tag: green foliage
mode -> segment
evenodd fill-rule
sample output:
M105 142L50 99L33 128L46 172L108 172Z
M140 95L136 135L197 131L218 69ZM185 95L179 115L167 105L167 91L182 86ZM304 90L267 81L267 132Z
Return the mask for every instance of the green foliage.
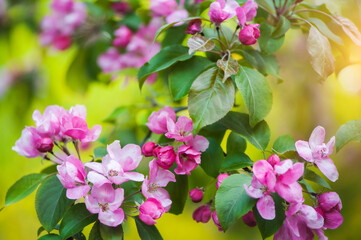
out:
M326 188L331 189L331 188L327 181L326 181L320 176L311 170L307 168L305 168L303 178L310 181L314 182L321 186Z
M270 37L276 39L281 37L285 35L285 33L289 30L291 26L290 22L286 17L282 16L280 16L280 19L277 26L273 31Z
M215 140L211 138L208 138L209 143L209 147L206 151L202 153L201 158L201 163L200 165L206 173L208 175L215 178L219 175L219 171L222 164L224 160L224 153L219 143Z
M233 82L229 80L224 83L222 82L223 74L218 68L214 67L207 70L198 76L198 77L193 83L191 87L188 99L188 107L189 113L194 122L195 129L199 129L205 126L213 123L217 121L226 115L231 109L234 103L235 91L234 87Z
M4 207L10 205L19 201L23 199L33 192L38 186L47 176L46 174L38 173L34 173L36 174L31 174L24 176L20 179L13 185L11 186L7 192L5 200L5 204Z
M272 220L266 220L261 217L256 207L253 208L253 212L259 229L263 239L264 239L271 236L279 230L283 223L285 218L285 213L283 205L284 200L277 194L273 194L272 196L275 203L276 217Z
M268 54L271 54L277 51L283 44L285 38L284 36L277 38L271 38L271 34L273 33L274 29L272 26L267 23L262 23L260 26L260 32L262 33L259 38L258 41L260 47L262 51Z
M241 217L251 210L255 203L257 199L250 198L245 191L243 184L250 185L252 179L249 175L239 174L234 174L224 179L222 183L217 192L215 199L215 204L218 218L224 231L225 231L236 221Z
M252 128L249 124L249 115L242 113L234 112L230 111L220 122L223 126L239 134L244 137L252 144L259 149L265 151L267 147L270 140L270 130L268 124L264 121L260 122Z
M253 163L249 156L244 153L232 153L228 155L227 156L224 160L221 166L221 171L229 171L238 170L242 168L248 167L253 165Z
M155 225L151 225L151 226L146 224L141 220L140 220L138 216L134 217L134 218L138 232L139 236L140 236L141 240L161 240L163 239Z
M59 235L55 234L51 234L53 233L42 236L39 238L37 239L40 240L62 240L62 239Z
M93 226L90 233L89 238L89 240L123 240L124 238L124 233L122 225L120 225L116 227L111 227L101 224L98 220Z
M258 123L264 119L270 111L272 106L272 92L268 85L267 80L263 75L256 71L248 67L240 66L239 71L235 78L236 85L241 93L246 106L249 112L250 118L250 125L253 127Z
M193 56L188 54L188 48L178 45L172 45L174 46L169 46L164 48L159 52L148 62L143 65L139 70L138 74L138 78L140 89L143 85L148 76L152 74L160 71L166 69L174 64L179 61L184 61L189 59Z
M273 145L272 149L278 154L283 154L290 151L296 151L295 142L293 136L286 134L287 135L283 135L277 138Z
M36 194L35 201L35 207L39 221L49 233L57 224L63 216L69 207L73 204L74 200L71 200L66 197L66 189L62 185L56 176L51 176L42 183L39 188Z
M172 94L175 101L177 101L187 95L195 79L203 72L216 64L210 61L206 58L198 56L195 56L190 59L185 61L179 62L173 67L169 76L169 86Z
M344 124L337 130L336 137L336 150L338 151L344 146L348 143L354 141L360 142L361 140L361 120L359 119L357 120L353 120L349 121Z
M234 153L242 153L246 150L247 146L247 143L245 139L238 134L234 132L231 132L227 140L227 154Z
M176 181L177 182L169 182L165 189L167 190L169 194L172 201L171 209L168 211L171 213L177 215L182 213L185 205L188 194L188 176L186 175L175 175Z
M201 135L207 138L212 138L218 142L220 144L221 144L224 136L227 129L219 122L216 122L212 124L204 127L199 131L199 135Z
M279 75L279 71L280 71L278 63L275 57L276 56L265 54L264 53L251 49L247 49L249 50L241 50L242 55L244 56L247 61L261 73L264 75L271 75L280 78Z

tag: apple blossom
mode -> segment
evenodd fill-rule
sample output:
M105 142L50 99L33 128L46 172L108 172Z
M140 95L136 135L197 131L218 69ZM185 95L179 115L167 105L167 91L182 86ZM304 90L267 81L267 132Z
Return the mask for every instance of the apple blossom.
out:
M257 15L257 11L258 5L253 0L249 0L241 7L236 8L236 14L240 25L244 27L248 21L252 21L255 16Z
M156 155L157 159L156 161L158 165L164 169L169 169L173 164L176 160L176 157L173 146L164 146L166 147L161 147L157 148Z
M55 105L53 105L46 107L42 116L39 110L35 110L33 113L32 117L35 123L37 131L39 134L45 137L51 138L55 140L60 140L63 138L63 134L61 131L61 118L67 113L65 109L59 106Z
M157 147L156 143L150 141L150 142L145 143L142 147L142 154L146 157L147 157L153 156L153 150Z
M225 178L227 178L229 175L225 173L221 174L217 176L216 188L218 189Z
M202 201L203 197L203 190L202 190L198 188L196 188L192 189L189 193L190 199L191 197L192 202L197 203Z
M151 0L150 7L149 7L152 12L157 16L165 16L169 15L176 9L178 4L177 4L176 0Z
M192 131L193 131L193 121L189 118L184 116L180 116L177 120L176 122L172 119L167 119L167 128L168 132L165 135L166 137L174 139L177 141L185 142L189 141L193 139L193 137L192 133L188 133Z
M176 159L177 167L174 171L176 174L181 175L186 175L184 174L190 175L191 173L190 172L196 168L201 162L201 153L195 150L190 146L186 145L183 145L178 149Z
M131 31L128 27L124 26L120 26L114 33L114 34L116 37L113 41L113 45L117 47L121 47L122 48L127 46L130 41L132 36L132 32Z
M233 18L236 14L236 8L240 6L239 5L236 1L232 0L216 0L215 2L211 3L208 14L210 18L210 20L218 26L225 20Z
M21 137L16 141L15 146L12 147L12 150L16 151L18 154L24 156L28 158L33 158L44 155L38 148L38 142L42 139L35 128L33 127L25 127L22 131Z
M255 44L260 36L259 24L253 24L245 26L243 29L240 30L239 37L240 42L245 45L251 45Z
M202 21L199 19L193 19L195 20L191 20L188 25L187 29L185 33L188 34L194 35L201 32L202 31L201 24L202 26Z
M153 113L149 116L147 125L151 131L157 134L162 134L167 132L168 131L167 126L167 122L169 121L173 121L173 123L176 119L176 115L175 112L172 107L167 106L162 109L156 112L151 112Z
M212 212L208 204L206 205L204 205L196 209L193 213L193 219L197 222L207 223L210 219L212 214Z
M155 219L159 219L165 211L165 209L162 205L157 199L153 198L148 198L144 203L140 205L139 210L139 217L142 221L148 225L152 225L156 224L156 223Z

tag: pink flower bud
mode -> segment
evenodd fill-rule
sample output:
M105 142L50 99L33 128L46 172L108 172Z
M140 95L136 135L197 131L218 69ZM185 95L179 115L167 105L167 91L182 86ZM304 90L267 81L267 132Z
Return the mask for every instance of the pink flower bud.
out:
M278 162L279 164L280 160L279 156L274 154L274 155L269 156L267 160L267 161L273 168Z
M53 149L53 145L54 145L52 140L49 138L43 138L37 141L37 146L36 146L38 151L43 153L51 151Z
M187 29L185 33L187 34L196 35L194 34L199 33L201 32L201 28L202 22L200 19L196 19L191 21L190 21L188 25Z
M132 36L132 32L131 31L128 27L124 26L119 27L114 33L116 37L113 41L113 44L114 46L123 48L127 46L130 41Z
M112 2L111 5L112 9L116 11L118 13L123 14L129 12L130 8L130 7L129 3L125 2Z
M153 151L156 147L156 144L155 143L150 141L150 142L145 143L142 147L142 154L147 157L153 156Z
M213 221L218 228L219 231L223 231L223 228L222 228L217 215L216 211L217 210L213 211L212 216Z
M139 217L142 221L148 225L153 225L156 223L155 219L159 219L165 211L165 209L162 205L157 199L153 198L148 198L139 208Z
M192 202L197 203L202 201L203 197L203 191L201 189L197 188L193 189L189 192L189 194L191 198Z
M60 50L64 50L68 48L72 43L72 41L70 37L65 35L61 36L57 36L54 40L53 45L56 49Z
M260 36L259 24L251 24L253 25L248 25L243 28L240 32L239 35L239 39L242 44L247 45L251 45L255 44Z
M154 155L152 156L157 156L159 151L160 151L161 147L159 146L158 146L154 148L152 154Z
M197 222L207 223L210 219L212 214L210 207L208 205L204 205L196 209L193 213L193 219Z
M335 192L328 192L330 193L325 193L320 195L317 197L319 206L323 209L323 210L328 211L334 208L336 208L339 212L342 208L342 204L339 195Z
M219 188L224 179L228 177L229 175L225 173L224 174L220 174L217 178L217 179L218 180L216 184L217 190Z
M249 211L248 213L243 216L242 217L242 221L243 219L244 223L250 227L255 227L256 225L256 221L254 215L252 211Z
M158 165L164 169L168 169L172 166L176 159L176 156L174 151L173 146L167 146L159 149L157 149L156 153L155 151L157 159L156 161Z

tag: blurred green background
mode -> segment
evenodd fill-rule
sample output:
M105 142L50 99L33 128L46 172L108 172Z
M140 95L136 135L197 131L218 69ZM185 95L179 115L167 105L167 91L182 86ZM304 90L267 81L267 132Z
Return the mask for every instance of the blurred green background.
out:
M116 107L134 105L141 108L149 102L149 97L154 96L169 105L165 83L159 82L152 86L148 86L142 94L135 79L121 76L111 83L92 82L85 93L80 93L69 87L66 80L68 69L78 50L74 46L64 52L45 50L39 46L36 25L49 10L47 0L19 4L5 12L11 16L11 22L4 23L0 13L0 165L0 206L3 205L7 189L17 180L24 175L39 171L49 164L38 159L27 159L16 154L11 148L19 137L24 126L34 125L31 117L33 110L38 109L42 112L47 105L57 104L68 108L76 104L83 104L87 107L89 127L101 123L103 127L102 137L107 136L113 129L112 125L103 121ZM339 126L351 119L361 119L361 49L346 40L342 49L349 58L350 66L344 68L341 61L338 75L334 74L326 81L322 83L318 82L312 70L305 42L307 36L298 30L292 30L287 34L285 44L277 54L281 69L280 76L285 80L279 84L276 79L269 79L274 93L274 101L271 113L266 119L271 127L272 140L283 134L291 134L297 139L307 139L312 131L318 124L326 127L327 139L335 135ZM344 222L339 229L326 231L326 235L331 239L360 239L361 205L361 144L354 143L348 145L338 153L331 155L340 173L340 179L331 185L342 199ZM195 223L192 219L192 213L199 205L187 201L185 212L179 216L165 214L158 222L157 227L165 239L262 239L256 228L248 228L241 222L232 227L226 234L219 232L211 220L208 224ZM19 239L36 239L36 233L40 225L36 216L33 193L23 201L5 208L0 214L0 239L12 240ZM350 18L361 29L361 3L357 0L313 1L319 3L326 2L331 11ZM125 239L139 239L132 219L125 227ZM149 110L137 111L132 127L144 124ZM246 150L254 161L262 157L258 151L251 147ZM7 82L6 72L10 70L18 76L15 81ZM144 135L143 127L135 137L140 141ZM200 168L191 175L205 175ZM92 148L100 143L95 143L84 156L91 153ZM197 186L197 178L194 176L192 185ZM27 20L30 18L35 16L35 21Z

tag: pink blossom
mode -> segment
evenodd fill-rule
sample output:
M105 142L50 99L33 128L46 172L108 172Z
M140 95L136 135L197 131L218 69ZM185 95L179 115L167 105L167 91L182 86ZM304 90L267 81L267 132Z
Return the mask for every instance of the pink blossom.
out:
M259 24L252 24L246 26L242 29L241 30L239 34L239 39L242 44L247 45L251 45L255 44L260 36Z
M213 221L218 228L219 231L223 231L223 229L219 221L216 210L214 210L212 214L212 217Z
M51 138L55 140L61 140L62 138L61 127L61 120L62 116L66 115L67 113L65 109L56 105L53 105L46 107L42 116L39 110L35 110L33 113L32 117L35 123L37 132L42 136L45 137Z
M239 5L236 1L232 0L226 0L228 1L222 0L217 0L211 4L209 10L208 15L210 16L210 20L218 26L225 20L233 18L236 14L236 8L240 6Z
M119 27L114 33L116 37L113 41L113 45L117 47L126 47L130 41L132 36L132 32L131 31L128 27L124 26Z
M37 140L36 146L37 150L43 153L52 151L54 145L52 140L49 138L43 138L38 141Z
M153 150L157 147L156 143L150 141L150 142L145 143L142 147L142 154L146 157L147 157L153 156Z
M147 125L151 131L157 134L162 134L167 132L168 131L167 126L167 122L169 121L173 121L173 123L176 119L176 115L175 112L172 107L167 106L162 109L156 112L151 112L153 113L149 116Z
M201 162L201 156L200 158L201 153L195 150L190 146L186 145L182 145L178 150L176 158L177 167L174 171L177 175L182 175L186 174L188 175L192 174L190 172L196 168Z
M90 188L85 179L86 175L83 163L75 157L71 155L66 158L62 164L57 166L58 174L57 176L60 181L67 190L66 193L67 198L72 199L78 199L85 196L89 192Z
M273 167L280 162L280 159L278 155L274 154L272 155L267 158L267 162Z
M142 159L141 150L138 145L131 144L125 145L122 149L118 140L116 140L111 144L107 146L107 150L108 154L102 159L102 163L94 162L90 162L85 164L85 166L93 170L88 173L88 180L94 184L98 186L107 183L113 183L118 185L125 182L130 180L139 182L144 180L144 176L142 174L132 171L137 168L139 164Z
M111 2L111 6L113 10L114 10L118 13L120 14L124 14L128 12L129 12L130 8L130 7L129 3L125 2Z
M147 176L143 182L142 187L142 193L147 199L150 198L154 198L158 200L166 210L167 211L169 211L172 201L170 200L169 193L162 187L166 187L169 182L176 182L175 177L173 173L168 170L160 169L157 164L156 160L152 160L149 164L149 180Z
M166 17L166 21L167 23L171 23L179 21L188 17L188 11L184 9L180 9L173 11L171 14ZM173 25L174 26L178 26L183 24L183 22L180 22Z
M153 0L149 1L151 2L149 9L157 16L166 16L171 14L177 7L177 2L174 0Z
M189 118L184 116L180 116L177 120L176 122L172 119L167 119L167 128L168 132L165 135L166 137L175 139L177 141L185 142L189 141L193 139L193 137L192 133L188 133L192 131L193 131L193 121Z
M100 125L96 125L90 130L86 122L86 110L85 106L81 105L77 105L69 110L69 114L64 115L62 118L62 126L64 131L64 135L71 137L72 139L79 140L83 143L96 141L101 133L102 128Z
M168 145L170 146L162 147L157 149L156 154L157 159L156 161L158 165L164 169L168 169L172 166L176 159L176 156L173 147L173 146Z
M198 188L196 188L192 189L189 193L190 199L191 197L192 202L197 203L202 201L203 197L203 192L202 190Z
M37 141L41 140L41 138L34 127L25 127L22 131L21 137L16 141L15 146L12 147L12 150L17 152L20 155L24 156L28 158L33 158L44 155L37 149Z
M324 222L323 229L335 229L339 227L343 222L343 218L340 212L342 208L342 204L338 194L334 192L328 192L330 193L325 193L320 195L319 194L317 198L318 200L318 206L315 210L322 215L324 219Z
M120 59L120 54L119 54L117 49L113 47L110 47L106 52L102 54L98 57L97 62L99 66L102 70L105 73L109 73L113 72L118 71L124 66L121 62Z
M153 198L148 198L144 203L140 205L139 210L139 217L142 221L148 225L152 225L156 224L156 223L155 219L159 219L165 211L165 209L162 205L157 199Z
M187 145L192 147L195 150L201 152L203 152L207 150L209 145L209 141L204 137L200 135L196 135L195 137L187 142Z
M119 225L123 222L124 218L124 211L120 207L124 199L124 190L121 188L117 188L115 191L110 183L107 183L100 186L94 186L92 189L91 194L86 196L85 199L86 208L87 208L89 212L96 214L98 213L98 217L100 222L108 226L115 227Z
M209 205L204 205L196 209L193 213L193 218L196 222L200 223L198 222L206 223L210 220L212 213L211 209L210 209Z
M201 32L202 31L201 24L202 26L202 21L199 19L194 19L196 20L191 20L188 25L187 29L185 33L188 34L194 35Z
M244 223L250 227L255 227L257 225L254 215L252 211L249 211L248 213L242 216L242 221L243 219Z
M217 176L216 188L218 189L225 178L227 178L229 175L225 173L221 174Z
M332 154L335 141L335 137L332 137L327 144L324 143L325 135L325 130L322 126L317 126L313 131L310 137L308 142L300 140L295 143L296 148L299 155L307 161L315 164L320 170L330 181L334 182L338 179L339 175L337 170L333 162L328 156Z
M246 25L246 21L252 21L255 16L257 15L257 11L258 5L253 0L249 0L241 7L236 8L236 14L240 25L244 27Z

